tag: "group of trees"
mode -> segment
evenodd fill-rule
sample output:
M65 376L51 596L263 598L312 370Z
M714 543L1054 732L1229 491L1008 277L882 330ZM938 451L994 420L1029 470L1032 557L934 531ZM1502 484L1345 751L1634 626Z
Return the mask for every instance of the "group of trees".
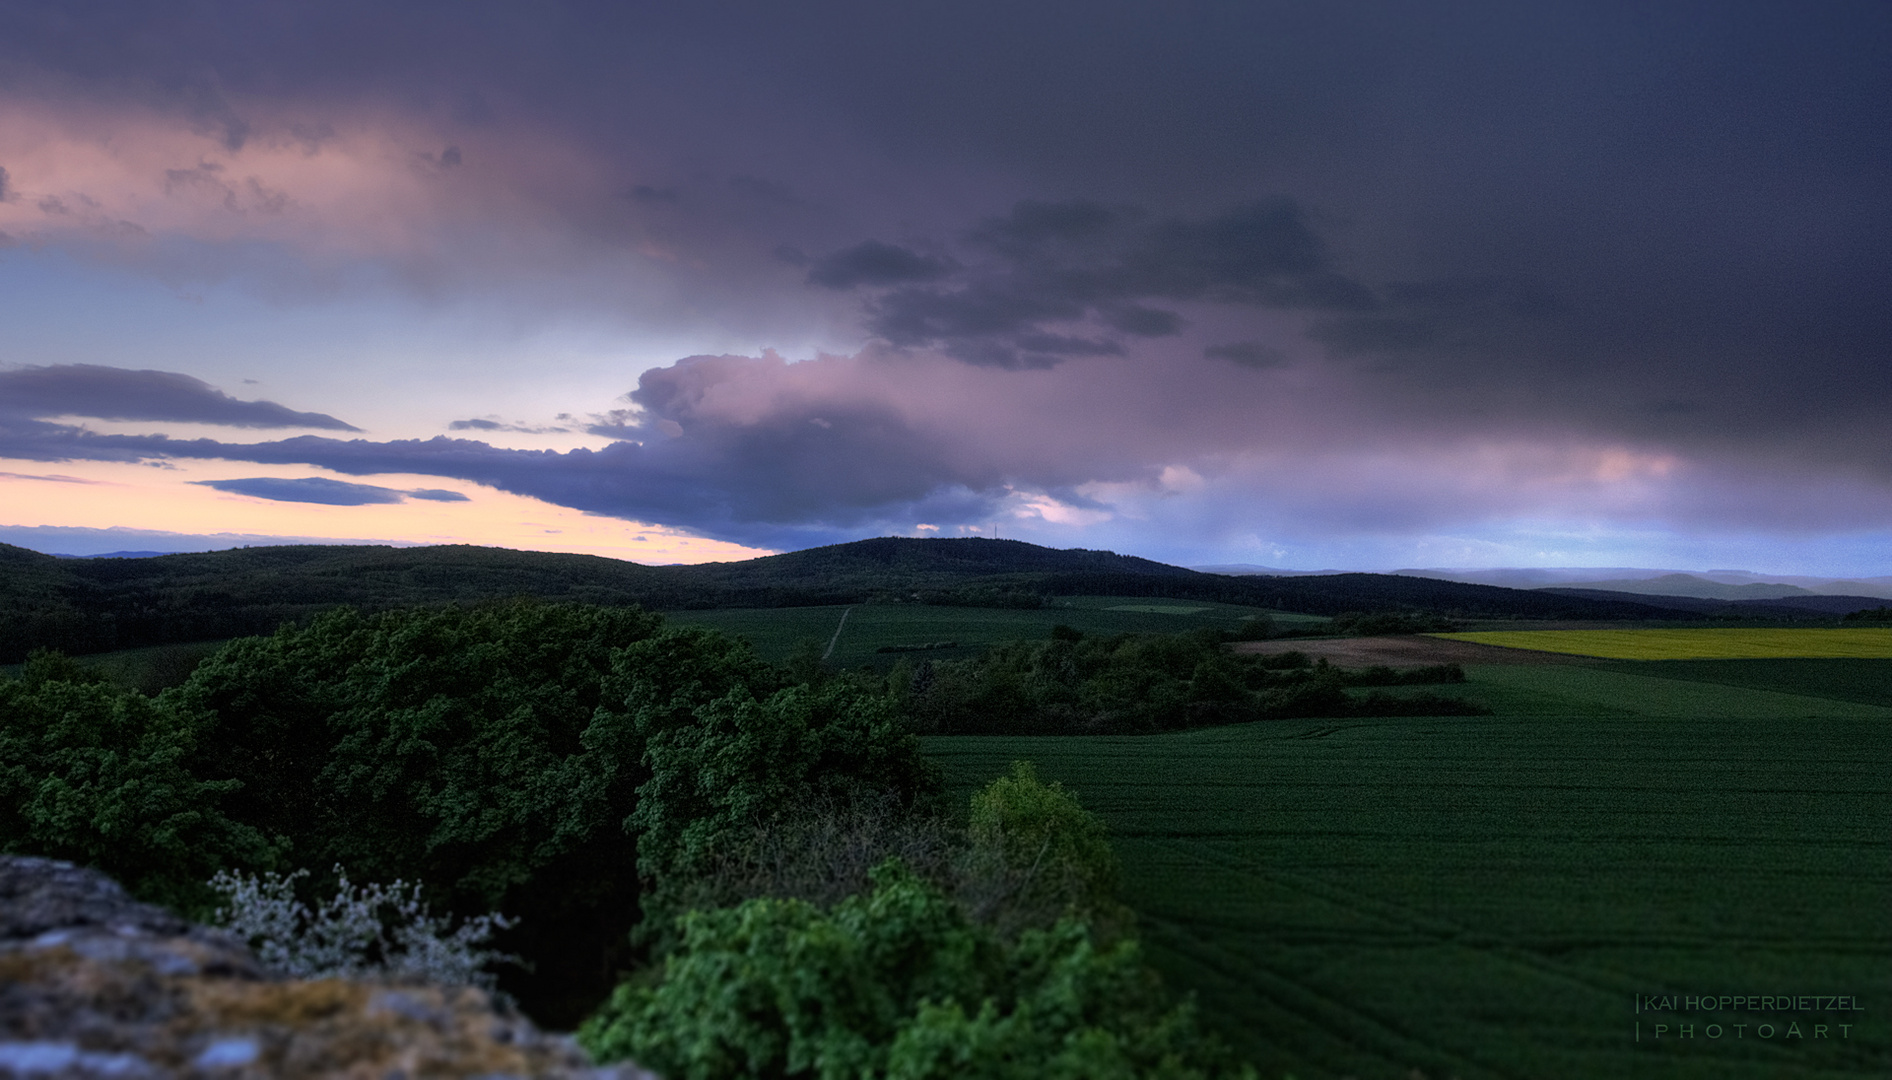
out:
M662 884L770 808L871 788L903 805L936 795L938 782L888 701L847 681L799 685L738 642L704 630L676 628L637 610L523 602L480 607L393 611L367 617L344 609L271 636L238 640L200 664L187 681L154 697L113 688L62 657L36 656L21 679L0 683L0 846L101 866L141 895L201 914L212 900L205 882L220 869L313 871L311 890L333 889L328 869L340 864L362 881L421 880L434 900L465 916L501 910L517 920L498 945L533 962L502 984L543 1020L570 1025L596 1003L637 955L628 933L663 902Z
M917 733L1145 731L1291 715L1466 711L1462 701L1348 694L1354 686L1463 681L1458 669L1346 672L1299 655L1234 655L1221 632L1092 638L1060 626L1048 640L999 646L977 660L899 664L890 676L825 672L813 657L771 666L735 639L630 608L518 601L364 614L347 608L227 645L156 695L122 687L60 654L35 653L17 679L0 680L0 848L100 866L142 896L205 918L236 871L324 897L354 881L415 883L446 919L489 920L494 952L524 957L499 983L544 1023L576 1027L597 1054L632 1056L677 1078L767 1075L1226 1076L1236 1067L1143 966L1101 822L1022 764L957 809L947 805ZM271 910L300 911L285 892Z
M762 663L744 643L631 609L523 602L363 614L346 609L223 647L178 684L153 695L122 688L59 654L36 653L19 678L0 680L0 849L68 859L110 871L137 894L206 918L229 874L290 874L306 898L348 893L348 881L418 883L443 919L507 915L492 947L527 962L501 972L500 986L544 1023L583 1028L596 1053L633 1056L674 1076L891 1075L1228 1076L1236 1065L1161 988L1140 960L1101 823L1024 766L979 793L968 811L946 806L937 773L921 755L906 696L878 678Z
M1002 644L973 659L899 664L890 679L896 699L919 731L946 734L1063 734L1140 733L1277 718L1364 715L1461 715L1483 711L1460 699L1435 694L1350 696L1348 687L1463 682L1463 671L1450 664L1397 673L1384 668L1352 673L1294 652L1271 655L1233 653L1226 646L1228 635L1212 628L1174 635L1087 636L1067 627L1057 627L1049 639Z

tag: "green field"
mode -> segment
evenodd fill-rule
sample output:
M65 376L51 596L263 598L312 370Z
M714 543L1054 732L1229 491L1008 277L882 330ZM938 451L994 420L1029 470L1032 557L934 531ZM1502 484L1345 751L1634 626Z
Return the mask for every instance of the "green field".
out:
M1494 631L1437 634L1432 636L1489 645L1624 660L1764 659L1781 658L1863 658L1892 659L1892 628L1811 628L1756 629L1750 628L1627 629Z
M801 642L813 641L825 650L840 624L843 611L849 612L829 662L837 667L888 666L902 655L940 659L966 658L997 642L1044 637L1054 625L1065 624L1089 634L1136 633L1174 633L1206 626L1233 629L1250 616L1269 614L1279 627L1320 625L1327 619L1210 602L1159 602L1141 598L1075 596L1038 609L1002 609L896 604L757 609L723 609L665 613L670 622L711 627L750 640L762 657L776 662L788 657ZM883 646L905 646L956 641L957 648L902 654L878 653Z
M1892 710L1850 700L1888 671L1881 661L1827 662L1823 672L1784 662L1743 672L1724 663L1662 664L1659 678L1623 664L1475 667L1464 690L1498 710L1492 717L1274 722L1154 737L929 738L927 748L963 792L1023 757L1070 786L1111 824L1154 959L1177 983L1197 989L1206 1014L1261 1066L1263 1077L1450 1077L1886 1077L1892 1064ZM1776 1016L1636 1014L1637 994L1853 995L1864 1012ZM1654 1023L1696 1023L1696 1038L1654 1040ZM1839 688L1826 696L1803 692L1823 677ZM1800 1022L1802 1038L1785 1038L1786 1020ZM1765 1041L1755 1024L1783 1024Z

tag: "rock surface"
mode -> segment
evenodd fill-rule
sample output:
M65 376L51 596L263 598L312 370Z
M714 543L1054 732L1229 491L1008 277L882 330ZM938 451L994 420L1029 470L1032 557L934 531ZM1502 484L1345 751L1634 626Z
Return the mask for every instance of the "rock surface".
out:
M52 860L0 855L0 1078L314 1078L530 1077L656 1080L650 1073L628 1066L596 1068L569 1039L543 1033L477 988L400 985L334 979L292 980L270 976L240 940L134 900L106 875Z

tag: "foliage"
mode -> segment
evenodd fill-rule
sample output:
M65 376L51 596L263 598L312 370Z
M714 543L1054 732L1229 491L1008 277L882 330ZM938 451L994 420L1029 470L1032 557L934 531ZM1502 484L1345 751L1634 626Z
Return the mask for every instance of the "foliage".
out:
M413 880L464 920L499 909L520 917L500 933L501 945L532 960L533 971L505 973L506 987L543 1021L570 1024L599 1000L636 953L628 935L648 909L669 913L665 879L683 879L729 838L809 801L887 798L912 807L937 786L915 740L879 687L809 671L815 682L795 685L739 642L700 628L664 628L660 618L632 609L518 601L463 608L407 609L368 615L343 608L266 637L234 640L157 698L116 690L64 657L40 656L0 692L7 722L0 734L0 838L9 848L101 865L146 898L201 908L212 899L203 882L219 871L344 864L371 881Z
M639 863L645 877L657 883L657 892L645 900L651 928L660 932L681 907L683 890L754 828L803 807L826 804L838 808L890 800L897 812L912 808L939 790L936 772L920 755L918 742L890 700L850 678L786 686L759 698L751 686L739 686L715 699L682 710L650 680L634 686L626 702L644 746L649 773L627 824L640 834Z
M209 883L223 898L214 920L248 942L266 967L293 978L370 977L448 985L493 986L494 978L487 968L518 959L485 947L487 939L513 922L498 912L468 918L453 930L447 918L430 914L419 883L352 885L342 867L336 866L337 890L334 896L313 909L295 897L295 882L308 874L305 869L286 876L270 872L258 877L239 872L220 871Z
M1032 763L1015 760L1008 773L972 795L967 834L968 844L956 885L973 916L994 926L1003 934L1025 927L1046 927L1063 917L1077 918L1110 935L1128 928L1131 915L1115 899L1120 869L1103 824L1057 782L1041 782Z
M1857 610L1846 614L1843 618L1842 622L1875 624L1880 623L1892 623L1892 607L1882 605L1876 607Z
M1350 687L1398 686L1444 684L1461 684L1467 681L1463 668L1457 662L1400 669L1379 665L1343 672L1342 681Z
M1046 1077L1204 1077L1237 1074L1218 1047L1199 1033L1187 1006L1170 1006L1130 940L1100 947L1081 923L1066 919L1047 930L1029 930L1009 944L968 919L954 901L893 861L875 870L872 890L823 910L805 901L758 898L733 908L691 913L683 918L683 946L667 958L658 983L626 982L580 1031L580 1042L601 1061L629 1057L678 1080L748 1077Z
M499 909L520 917L499 942L533 962L532 972L505 972L502 984L543 1021L569 1024L595 1004L635 955L628 933L652 910L668 912L664 881L686 871L733 830L821 793L890 789L909 802L934 783L913 738L882 701L848 679L794 687L740 642L697 628L664 628L659 617L632 610L522 601L468 608L411 609L367 615L344 609L270 636L233 642L162 699L192 724L200 774L241 780L230 813L283 839L295 865L347 865L371 880L416 879L462 919Z
M805 900L823 908L871 888L871 870L890 859L897 859L927 881L954 883L964 851L962 831L953 829L930 800L904 805L895 791L883 789L842 800L817 798L799 800L770 816L732 833L700 859L689 874L664 882L666 897L675 910L725 907L758 897Z
M1349 685L1389 685L1450 680L1452 673L1442 667L1405 677L1371 669L1362 675L1308 662L1299 652L1273 657L1229 652L1222 631L1205 629L1182 634L1086 636L1055 632L1051 639L999 645L975 659L935 661L927 685L920 687L914 673L903 671L907 683L895 686L920 731L944 734L1065 734L1140 733L1298 716L1345 716L1407 711L1412 706L1382 695L1359 700L1344 693ZM1462 700L1429 697L1435 715L1476 713L1480 710Z
M187 683L163 696L197 727L202 770L243 780L246 786L231 805L245 819L291 839L296 861L306 866L341 863L382 881L411 874L482 910L502 905L514 888L560 860L605 855L591 845L629 815L638 780L636 746L606 684L635 677L618 669L625 650L657 634L660 620L636 611L518 603L472 609L406 610L365 617L347 608L265 638L241 639L202 663Z
M274 866L279 847L262 831L226 812L237 781L196 776L191 767L200 746L195 732L173 709L135 692L118 690L64 656L40 651L29 659L20 678L0 680L0 849L63 859L104 869L141 897L195 911L211 899L202 882L225 866Z
M1337 632L1359 636L1400 635L1452 631L1460 628L1454 621L1427 612L1399 611L1364 613L1355 611L1342 613L1334 617L1331 627Z

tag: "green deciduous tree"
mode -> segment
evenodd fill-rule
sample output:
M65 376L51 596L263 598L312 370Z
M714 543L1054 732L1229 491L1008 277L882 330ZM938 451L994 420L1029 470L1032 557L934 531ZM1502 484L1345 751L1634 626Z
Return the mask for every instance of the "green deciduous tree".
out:
M0 850L58 858L105 869L142 897L194 912L210 903L209 876L229 866L274 866L281 847L258 829L232 818L224 809L237 781L199 778L190 767L198 748L197 734L171 709L138 693L117 690L61 655L36 652L17 680L0 680Z

